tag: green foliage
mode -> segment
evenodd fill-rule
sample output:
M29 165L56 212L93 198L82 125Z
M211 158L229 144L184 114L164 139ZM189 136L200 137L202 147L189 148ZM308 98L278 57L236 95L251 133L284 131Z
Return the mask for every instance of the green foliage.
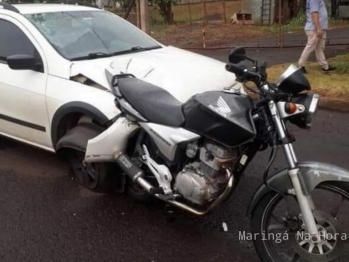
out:
M307 18L305 13L304 11L300 11L297 16L293 18L286 24L282 26L283 31L286 32L292 31L297 29L300 27L304 27Z
M334 63L334 66L338 67L337 68L336 73L343 74L349 74L349 62L343 62L341 63Z
M153 0L153 3L157 5L159 9L159 12L163 19L165 24L172 24L173 22L172 4L175 4L179 1L177 0Z

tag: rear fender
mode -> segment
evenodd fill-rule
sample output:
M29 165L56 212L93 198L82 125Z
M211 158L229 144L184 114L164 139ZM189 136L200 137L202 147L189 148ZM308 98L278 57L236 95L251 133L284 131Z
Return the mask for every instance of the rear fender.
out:
M298 175L304 192L307 196L314 190L316 186L324 182L328 181L332 181L349 182L349 171L339 167L332 165L324 163L310 162L303 162L298 164L299 171ZM288 174L288 169L283 169L269 179L268 182L271 188L277 189L279 191L287 194L289 190L293 188L290 178ZM247 216L251 217L252 213L259 202L264 196L272 191L267 186L263 184L258 189L255 193L250 202L247 212Z
M128 140L132 133L133 133L140 128L138 124L130 121L124 117L120 117L107 129L96 137L89 140L88 139L85 160L87 162L109 162L114 161L114 155L119 152L122 152L126 148Z
M82 123L68 131L58 142L56 146L56 150L58 153L63 149L72 149L84 152L86 149L88 140L93 138L99 135L104 129L99 126L95 125L91 123Z

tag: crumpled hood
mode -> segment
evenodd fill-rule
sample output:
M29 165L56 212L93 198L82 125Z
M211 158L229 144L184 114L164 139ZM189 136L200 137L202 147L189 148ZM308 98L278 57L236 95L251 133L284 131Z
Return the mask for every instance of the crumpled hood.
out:
M110 89L105 72L106 69L114 74L129 73L140 79L161 87L167 90L179 100L183 102L189 99L192 95L208 91L219 91L232 86L239 91L245 93L241 85L235 81L235 76L225 70L225 64L216 60L197 54L172 47L165 47L165 48L149 51L113 57L94 60L74 62L71 67L71 76L75 76L81 74L106 88Z

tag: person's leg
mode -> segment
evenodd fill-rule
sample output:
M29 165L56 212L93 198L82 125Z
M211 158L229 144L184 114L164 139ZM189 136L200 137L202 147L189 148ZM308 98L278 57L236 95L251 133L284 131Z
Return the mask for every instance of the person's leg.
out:
M307 44L305 47L299 60L298 65L299 67L303 67L307 61L311 53L316 49L319 39L317 36L315 31L306 31L306 36L307 34L308 40Z
M324 31L323 34L322 38L318 41L315 51L317 62L321 65L323 69L327 70L329 67L329 65L327 61L324 53L326 41L326 31Z

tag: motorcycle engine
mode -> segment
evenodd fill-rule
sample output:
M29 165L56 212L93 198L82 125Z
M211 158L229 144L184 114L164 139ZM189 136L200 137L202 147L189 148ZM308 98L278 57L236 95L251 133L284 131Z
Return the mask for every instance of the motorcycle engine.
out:
M193 143L187 146L187 156L190 158L194 158L199 152L199 160L191 163L185 166L182 171L177 174L175 181L175 190L187 200L199 205L204 205L216 199L225 188L229 179L226 169L233 165L237 157L237 150L226 148L223 146L210 141L205 143L203 147L198 148L197 144Z

